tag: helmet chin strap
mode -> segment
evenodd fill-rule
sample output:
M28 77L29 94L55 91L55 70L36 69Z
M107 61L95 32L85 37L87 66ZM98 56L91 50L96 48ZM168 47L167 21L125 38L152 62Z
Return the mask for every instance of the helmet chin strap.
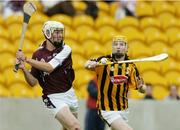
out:
M114 53L112 54L113 58L113 59L117 60L122 58L122 57L126 55L123 53Z
M51 44L57 48L62 47L63 43L63 40L62 40L59 42L54 42L51 40L47 38L47 39Z

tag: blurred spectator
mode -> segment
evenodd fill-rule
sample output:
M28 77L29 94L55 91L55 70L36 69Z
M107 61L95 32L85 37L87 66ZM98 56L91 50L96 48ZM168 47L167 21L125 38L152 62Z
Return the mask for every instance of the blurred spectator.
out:
M23 13L22 14L23 10L23 6L26 1L24 0L17 0L19 1L11 0L6 0L8 1L4 1L3 15L5 18L11 15L22 15Z
M146 84L146 89L144 99L147 99L154 100L153 94L152 93L152 88L153 90L152 85L153 84L147 83Z
M121 0L117 2L118 6L118 7L115 13L115 19L118 20L124 18L126 16L135 16L135 11L136 1L127 1Z
M98 8L96 4L96 1L84 1L87 5L87 7L85 11L85 14L90 15L92 17L94 18L92 19L96 19L98 15Z
M45 9L44 12L46 15L51 16L57 14L61 14L59 13L64 14L71 16L73 16L77 13L76 12L71 2L71 1L62 0L56 1L58 0L52 0L51 2L46 0L41 0L41 2Z
M4 3L0 2L0 15L3 15L3 4Z
M171 86L170 84L169 92L169 96L165 98L168 100L180 100L180 96L178 94L178 89L176 85L172 84Z
M88 89L89 97L87 101L87 111L85 121L85 130L104 130L105 126L105 124L98 115L97 111L98 113L98 111L96 107L97 93L98 93L97 90L97 81L96 77L90 81L88 85Z
M108 3L106 4L111 4L112 2L116 2L116 0L104 0L102 1Z

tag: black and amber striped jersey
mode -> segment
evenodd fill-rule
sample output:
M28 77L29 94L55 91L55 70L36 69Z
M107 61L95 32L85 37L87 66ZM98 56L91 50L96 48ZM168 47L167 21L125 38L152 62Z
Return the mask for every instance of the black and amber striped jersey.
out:
M98 91L98 96L97 105L98 109L103 110L114 110L112 111L124 110L128 108L128 96L127 96L129 89L137 89L137 78L139 77L139 73L134 63L125 63L121 64L113 64L109 65L97 66L95 69L96 75L97 73ZM113 61L113 60L112 56L109 55L104 57L108 59L108 61ZM100 61L102 57L100 58L98 58L97 61Z

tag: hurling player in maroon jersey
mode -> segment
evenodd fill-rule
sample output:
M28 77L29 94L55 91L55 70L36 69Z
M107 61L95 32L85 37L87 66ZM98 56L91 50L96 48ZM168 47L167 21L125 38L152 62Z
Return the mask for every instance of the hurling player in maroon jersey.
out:
M73 68L72 67L71 48L67 45L64 42L65 29L63 24L59 22L53 21L47 21L44 25L42 30L46 39L38 49L33 53L32 58L27 58L22 51L18 51L16 55L16 59L19 64L19 69L21 69L28 84L32 86L36 85L38 81L43 90L43 101L48 109L49 109L57 120L62 124L64 129L71 130L80 130L80 124L76 117L77 117L78 101L72 86L73 81L75 77ZM26 63L32 66L30 71L26 69L24 64Z

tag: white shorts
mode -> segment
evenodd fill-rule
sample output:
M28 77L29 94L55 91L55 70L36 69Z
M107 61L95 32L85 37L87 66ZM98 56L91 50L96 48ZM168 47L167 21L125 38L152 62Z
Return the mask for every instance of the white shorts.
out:
M64 107L67 106L69 107L72 113L76 113L78 110L78 101L73 88L69 89L67 92L63 93L57 93L48 95L45 97L43 97L43 101L48 109L48 110L52 111L51 112L54 116L55 117L59 110Z
M119 118L121 118L127 122L128 122L128 120L127 116L129 112L128 110L120 111L107 111L101 110L100 109L99 114L104 121L110 126L112 123L114 121Z

